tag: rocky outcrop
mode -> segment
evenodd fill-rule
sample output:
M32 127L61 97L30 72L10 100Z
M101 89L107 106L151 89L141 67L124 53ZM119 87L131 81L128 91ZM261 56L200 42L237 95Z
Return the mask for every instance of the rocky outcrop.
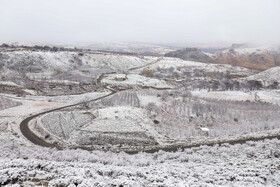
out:
M166 57L174 57L179 58L185 60L200 62L208 63L227 64L249 68L259 70L265 70L275 66L280 66L280 49L251 48L246 44L233 44L231 47L225 50L217 52L213 54L204 53L204 52L197 48L187 48L179 50L165 54Z
M174 57L179 58L185 60L200 62L211 63L213 63L213 59L199 49L197 48L186 48L184 49L175 51L165 54L165 57Z

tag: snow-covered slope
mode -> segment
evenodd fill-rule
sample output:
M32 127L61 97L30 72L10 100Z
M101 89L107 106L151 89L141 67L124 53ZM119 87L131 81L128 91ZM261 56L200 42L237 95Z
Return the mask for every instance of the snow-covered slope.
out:
M0 110L16 106L20 105L22 103L14 101L8 98L2 97L4 96L0 96Z
M164 56L171 57L176 57L185 60L208 63L227 64L249 68L263 70L276 66L280 66L280 50L279 46L256 46L245 44L233 44L231 47L225 50L217 52L213 54L206 53L202 51L197 48L188 48L168 53Z
M59 150L46 148L42 148L37 146L29 147L18 147L14 145L1 146L0 163L0 184L12 185L14 183L24 186L38 186L43 184L50 187L59 186L76 186L80 187L91 186L149 186L153 187L160 186L205 186L209 187L220 186L280 186L280 154L279 149L280 141L276 139L264 141L233 145L226 144L219 146L210 147L206 146L189 149L182 151L168 153L161 151L152 154L144 153L140 153L133 155L122 153L102 152L98 151L90 152L82 150Z
M89 53L67 52L48 52L36 51L32 52L28 51L16 51L14 52L2 52L0 58L2 64L8 64L8 67L13 67L13 65L37 65L55 67L61 68L66 67L73 66L74 64L79 65L86 65L88 64L94 67L95 66L101 65L104 63L107 65L113 66L113 68L120 68L132 67L145 64L145 60L139 58L135 56L116 55L112 54L99 54Z
M250 76L246 79L251 80L257 80L262 82L266 84L272 84L270 83L276 82L280 83L280 67L274 67L259 73L255 75Z
M130 68L135 67L141 66L149 63L152 58L139 58L135 56L129 56L113 54L97 54L89 53L67 52L61 52L23 51L16 51L12 52L0 52L0 66L2 77L3 75L8 82L12 77L16 77L18 76L24 78L25 75L30 79L36 79L51 78L59 76L61 77L58 79L67 79L70 75L71 77L80 76L87 76L96 77L101 73L105 71L124 71Z
M164 58L158 62L149 66L149 68L154 69L156 74L159 71L156 69L173 69L177 72L180 73L181 69L186 69L190 72L194 72L199 71L204 72L205 76L208 73L217 73L217 72L226 74L227 73L238 77L241 76L248 76L253 74L255 73L251 70L246 68L223 64L210 64L198 62L182 60L177 58L164 57L166 58Z

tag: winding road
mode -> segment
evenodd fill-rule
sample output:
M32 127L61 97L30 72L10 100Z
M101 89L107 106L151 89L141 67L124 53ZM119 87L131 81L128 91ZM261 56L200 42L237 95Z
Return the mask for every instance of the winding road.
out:
M63 109L72 107L80 105L86 103L84 102L80 102L78 103L61 107L53 109L46 111L30 116L22 121L20 124L20 130L23 135L30 141L35 144L38 145L45 147L55 147L59 149L62 149L57 145L48 143L39 137L31 131L28 125L29 122L33 119L41 115L49 113L56 111L62 110ZM116 91L111 89L107 88L108 89L112 92L111 93L107 95L87 101L85 102L87 103L99 100L110 96L116 93Z
M240 144L245 143L249 141L259 141L267 139L273 139L275 138L280 139L280 135L267 135L269 136L257 137L252 137L234 140L228 140L204 143L199 143L187 144L164 146L160 146L152 148L133 151L123 151L128 153L129 154L135 154L141 152L153 153L158 151L161 150L168 152L174 152L179 150L183 150L187 148L197 147L207 145L205 146L209 146L220 145L225 143L234 144ZM56 144L52 144L45 141L32 132L29 127L28 124L31 120L41 115L68 108L80 105L86 103L88 103L96 101L110 96L122 90L114 90L110 88L106 87L106 89L110 90L111 92L110 94L97 98L87 101L61 107L42 112L28 117L21 122L20 125L20 130L23 135L30 141L34 144L45 147L54 147L58 149L62 149L63 148ZM162 59L160 58L159 58L153 62L150 63L139 67L131 68L128 70L130 71L142 68L160 61ZM105 74L103 74L98 77L97 83L100 84ZM87 150L94 150L90 148L80 147L79 148ZM109 73L105 73L108 74L117 73L115 72L111 72Z
M85 103L85 102L80 102L78 103L61 107L53 109L46 111L30 116L23 120L20 124L20 130L23 135L30 141L34 144L45 147L55 147L59 149L63 149L56 144L52 144L45 141L32 132L28 125L31 120L41 115L68 108L80 105L84 103ZM105 88L111 91L111 93L110 94L94 99L87 101L86 101L86 104L87 103L99 100L110 96L116 93L117 93L117 91L107 87ZM158 58L158 59L152 62L145 65L133 68L128 69L128 71L137 70L135 69L140 69L149 65L150 65L154 64L158 62L163 58ZM108 72L105 74L101 74L98 78L96 83L100 85L103 78L106 74L111 74L118 73L116 72Z

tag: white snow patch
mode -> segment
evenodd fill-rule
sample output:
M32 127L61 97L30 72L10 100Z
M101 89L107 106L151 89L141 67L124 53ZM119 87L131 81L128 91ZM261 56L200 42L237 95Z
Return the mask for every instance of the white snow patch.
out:
M139 101L140 99L140 104L141 106L145 106L149 104L149 103L153 103L159 106L162 104L161 99L160 101L160 97L154 96L139 96L138 94Z
M115 85L132 86L144 86L158 88L170 88L170 87L164 80L160 80L146 77L136 74L129 74L127 75L127 79L122 81L123 80L119 81L115 79L120 76L122 75L116 74L110 74L102 80L103 83Z
M13 82L9 81L0 81L0 85L7 86L22 87Z
M196 91L191 91L192 95L195 96L205 98L215 99L222 100L242 101L247 101L245 100L254 101L255 101L256 97L257 96L258 96L258 100L262 102L267 102L280 105L280 90L270 90L252 91L248 92L240 91L216 91L198 90L194 90Z

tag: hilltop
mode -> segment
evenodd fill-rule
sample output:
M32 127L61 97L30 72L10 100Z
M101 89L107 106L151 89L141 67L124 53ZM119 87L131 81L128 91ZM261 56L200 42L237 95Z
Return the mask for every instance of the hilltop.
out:
M265 70L280 65L280 48L276 46L265 46L257 47L246 44L234 44L227 49L222 50L218 50L211 54L197 48L187 48L171 52L165 54L166 57L173 57L180 58L184 60L189 60L199 62L209 63L226 64L254 69L259 70Z

